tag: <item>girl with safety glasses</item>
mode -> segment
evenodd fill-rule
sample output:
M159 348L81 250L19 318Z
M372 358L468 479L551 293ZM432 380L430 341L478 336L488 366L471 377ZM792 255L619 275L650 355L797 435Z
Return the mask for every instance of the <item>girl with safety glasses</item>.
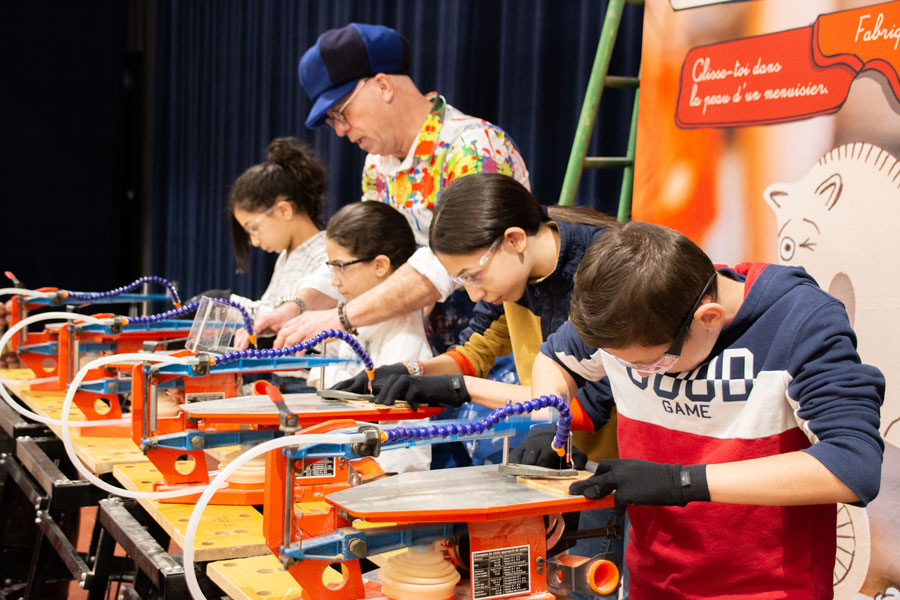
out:
M383 282L415 252L416 244L413 232L404 216L386 203L366 201L349 204L340 209L328 222L325 241L327 260L326 264L332 271L332 283L340 294L339 314L343 315L343 304ZM433 356L426 334L422 310L417 310L371 326L349 327L348 332L356 336L377 366L393 363L404 359L425 360ZM401 472L430 469L431 464L431 446L424 446L383 451L377 460L385 472ZM356 373L360 369L356 361L326 368L324 372L324 387L329 386ZM328 354L355 360L356 355L346 343L329 344ZM320 370L312 368L309 382L313 385Z
M293 293L299 281L308 277L320 269L325 259L325 237L320 216L325 198L326 182L325 173L311 149L292 138L276 138L268 145L266 161L248 168L236 180L232 187L227 204L227 214L231 230L238 273L246 271L251 246L258 247L267 252L277 253L278 257L268 287L259 300L231 295L231 299L240 302L255 319L286 302L298 302ZM240 340L239 345L246 346L246 340ZM324 291L330 291L326 281Z

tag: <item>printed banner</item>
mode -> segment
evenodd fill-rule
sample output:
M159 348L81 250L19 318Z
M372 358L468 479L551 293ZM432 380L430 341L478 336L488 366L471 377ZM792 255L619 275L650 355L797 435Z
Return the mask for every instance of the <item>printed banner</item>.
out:
M900 359L896 350L900 321L900 278L893 276L900 243L900 89L900 0L761 0L729 2L698 0L646 0L632 218L665 224L687 234L721 265L757 261L803 266L824 289L843 303L856 333L861 359L883 370L887 383L880 427L890 456L900 454ZM860 590L868 599L884 593L886 582L900 582L900 563L890 541L900 539L896 517L872 509L841 507L838 524L840 539L834 574L836 600L857 600ZM900 506L899 465L885 460L881 496L875 501Z
M865 69L876 69L886 77L895 95L900 98L900 80L898 76L900 32L900 4L892 3L820 16L812 26L693 48L683 62L675 119L682 128L737 126L752 124L767 124L808 118L836 112L845 100L856 76Z

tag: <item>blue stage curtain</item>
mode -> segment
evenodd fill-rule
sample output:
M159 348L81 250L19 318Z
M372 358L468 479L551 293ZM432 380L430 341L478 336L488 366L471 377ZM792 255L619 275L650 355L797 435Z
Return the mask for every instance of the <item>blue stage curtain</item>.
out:
M231 287L242 294L258 297L266 286L274 257L255 251L248 276L236 276L224 210L230 184L246 167L262 161L268 140L289 134L307 141L320 153L329 174L328 216L345 203L359 200L363 151L327 130L308 131L303 124L310 105L297 79L297 61L322 31L356 21L393 26L411 41L413 78L422 91L439 90L455 107L498 124L513 137L528 163L534 193L544 204L556 203L599 38L607 2L596 0L515 0L493 1L457 0L252 0L158 1L157 11L152 154L153 272L178 280L186 296L205 289ZM605 94L589 154L612 155L624 153L634 93L612 89ZM636 75L640 61L641 8L628 6L610 72L614 74ZM586 172L579 189L578 203L615 214L621 172Z

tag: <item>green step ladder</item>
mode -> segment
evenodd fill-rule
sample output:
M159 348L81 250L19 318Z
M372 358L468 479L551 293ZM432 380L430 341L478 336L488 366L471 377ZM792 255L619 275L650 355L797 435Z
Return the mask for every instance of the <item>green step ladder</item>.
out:
M634 175L634 164L640 77L608 76L609 65L623 14L625 4L644 5L644 0L609 0L599 42L567 167L558 203L562 206L572 206L581 176L584 168L624 168L617 215L618 221L626 221L630 218ZM626 88L635 90L635 95L626 156L616 157L587 157L587 149L593 130L602 93L605 88Z

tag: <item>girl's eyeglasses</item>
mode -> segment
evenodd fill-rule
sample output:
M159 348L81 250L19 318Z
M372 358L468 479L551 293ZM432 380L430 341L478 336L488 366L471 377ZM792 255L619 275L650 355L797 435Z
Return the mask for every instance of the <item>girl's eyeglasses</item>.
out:
M685 318L676 336L662 357L653 363L633 363L607 352L621 364L636 371L647 373L665 373L677 362L681 355L687 334L693 321L694 315L700 306L703 299L708 293L717 276L715 272L707 282L699 296Z
M358 263L367 262L374 260L377 256L369 256L371 257L360 258L343 262L339 261L326 261L326 265L332 268L335 272L343 273L345 268Z
M257 238L259 234L258 225L264 218L272 214L276 207L276 205L274 205L256 217L252 219L246 224L242 226L251 237Z
M455 276L451 275L450 279L459 286L474 285L479 285L483 274L488 262L499 247L504 238L503 235L494 242L479 260L478 265L475 272Z

